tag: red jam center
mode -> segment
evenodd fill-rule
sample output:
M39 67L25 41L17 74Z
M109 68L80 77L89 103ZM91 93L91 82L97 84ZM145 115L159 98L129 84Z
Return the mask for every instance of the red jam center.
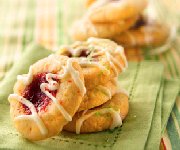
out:
M40 86L43 83L47 83L46 76L47 73L40 73L38 74L33 76L33 80L25 89L22 94L22 96L28 100L33 104L36 109L37 112L42 111L46 111L47 107L52 101L48 96L41 91ZM31 113L30 109L25 105L23 105L24 110L25 114L30 115ZM57 90L53 91L49 91L48 89L49 93L50 93L54 96L56 96Z
M87 57L90 53L91 52L86 49L82 49L80 54L79 57Z

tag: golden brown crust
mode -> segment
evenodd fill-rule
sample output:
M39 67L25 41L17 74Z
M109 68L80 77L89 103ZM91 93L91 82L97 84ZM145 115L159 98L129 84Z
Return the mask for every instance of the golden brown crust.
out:
M83 41L89 38L90 37L106 38L110 38L117 34L118 34L126 30L132 26L135 22L137 19L138 18L134 16L125 20L119 21L112 23L93 23L87 19L76 21L78 22L75 22L71 29L70 34L71 32L71 36L74 40L78 40Z
M104 67L111 73L107 74L107 72L105 75L104 71L100 68L95 66L85 66L81 65L83 72L85 83L85 85L88 90L93 88L99 85L103 85L105 84L112 79L116 77L120 73L127 67L127 63L123 48L118 45L114 42L110 40L106 39L93 38L89 38L86 42L78 42L74 43L71 47L64 47L57 51L57 54L64 55L70 55L68 54L73 52L69 52L69 48L72 51L74 51L78 49L86 49L90 51L91 52L94 50L98 50L107 49L101 53L103 54L99 54L97 58L99 60L95 62ZM118 63L118 64L122 66L122 68L120 68L115 62L114 64L117 71L117 74L116 74L105 53L106 51L111 54L112 58L114 58ZM77 60L80 60L82 58L77 56L76 55ZM118 52L117 49L120 49L121 53ZM84 58L87 59L88 61L88 58Z
M117 87L116 82L112 81L114 80L116 79L114 79L110 81L104 85L100 85L92 89L87 91L86 95L84 96L80 106L78 110L78 112L84 110L90 109L101 105L111 99L111 98L117 91Z
M30 140L40 140L59 134L65 124L69 123L68 122L61 113L54 103L52 102L47 106L47 110L45 111L39 111L38 114L40 118L43 122L48 131L47 135L43 135L35 122L31 119L15 120L15 117L22 115L24 115L24 110L21 103L15 99L9 98L10 104L10 114L14 124L16 128L22 135L24 137ZM73 116L79 107L80 104L82 100L82 95L79 91L79 89L76 85L70 74L60 81L61 82L59 87L57 93L56 97L59 104L63 106L65 110L69 113L70 116ZM59 71L61 71L62 67L66 65L67 61L69 58L65 56L55 56L58 57L56 60L53 56L52 59L48 57L41 60L36 63L32 66L34 75L38 73L39 72L51 72L56 73ZM14 93L21 95L24 90L26 86L22 81L18 80L15 85L14 89ZM80 67L77 62L73 62L72 65L76 71L78 71L80 75L81 80L83 81L83 76L82 71ZM57 59L59 59L60 64L56 62Z
M115 36L112 39L119 44L123 45L125 47L138 47L153 46L151 47L159 46L166 42L167 38L168 40L169 33L169 29L166 27L162 25L158 24L153 24L151 25L144 25L139 28L135 29L131 29L120 34Z
M117 1L103 0L97 0L93 2L95 3L89 3L91 4L89 8L87 13L87 17L94 23L115 22L127 19L127 18L131 18L131 17L139 14L144 10L147 5L147 0L121 0Z
M110 128L110 127L112 123L112 117L107 113L105 114L101 114L97 115L95 114L91 116L83 122L82 126L81 127L81 133L86 133L102 131ZM120 109L120 114L123 121L126 117L128 113L129 107L128 97L127 95L122 93L118 93L113 96L111 100L110 100L106 103L96 108L88 110L85 114L88 114L92 112L100 110L103 108L109 108ZM76 132L76 121L82 116L82 112L79 112L78 114L77 112L73 118L72 122L70 122L66 125L65 125L63 129L67 131L74 132Z

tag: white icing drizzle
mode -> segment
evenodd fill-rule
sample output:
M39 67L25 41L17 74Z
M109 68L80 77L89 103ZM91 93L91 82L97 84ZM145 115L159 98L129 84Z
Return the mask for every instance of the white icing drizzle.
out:
M106 56L109 62L109 63L113 70L115 74L116 77L118 74L118 72L115 65L113 65L115 64L111 62L112 56L108 53L106 51Z
M15 99L25 105L29 108L32 114L30 115L22 115L15 117L15 120L30 119L34 121L37 125L40 130L40 132L44 135L45 135L49 132L48 131L46 127L41 119L38 115L34 106L30 101L24 98L23 97L16 94L10 94L9 98L8 99L10 102L13 99Z
M81 59L80 58L79 63L82 67L85 66L92 66L97 67L103 71L103 73L104 73L108 75L110 74L110 72L107 68L106 70L106 66L105 68L104 66L99 64L100 63L89 61L86 59Z
M125 64L125 69L128 68L128 63L125 55L124 54L124 48L120 46L116 46L118 47L116 48L115 52L118 52L121 56L122 57Z
M64 73L62 75L52 74L50 73L46 74L46 81L47 79L48 83L43 83L40 85L41 91L47 95L51 100L52 98L52 100L56 106L60 111L67 121L71 121L72 119L72 118L63 107L59 104L57 100L52 94L47 91L49 90L57 90L58 88L58 83L52 79L54 78L61 79L65 77L69 72L72 77L77 87L79 87L81 93L83 96L86 92L86 89L82 80L80 79L79 72L74 69L72 65L72 63L76 60L72 59L68 59L66 67L64 70Z
M118 72L116 68L115 64L119 66L118 67L123 71L124 69L122 65L118 62L116 62L118 61L111 56L113 55L111 55L107 52L105 53L108 60L110 64L110 65L114 71L116 76L118 75Z
M123 60L123 61L125 64L125 66L122 65L120 61L119 61L115 58L112 55L110 51L106 48L102 48L102 46L99 46L97 41L102 42L102 41L106 43L106 41L110 41L106 39L101 40L97 38L89 38L87 41L87 42L89 45L88 47L90 50L92 46L93 50L92 48L90 55L86 58L81 58L81 57L76 59L82 67L83 66L95 66L99 68L105 72L103 73L110 74L110 70L109 70L105 67L97 62L93 61L93 56L99 55L103 55L103 53L105 54L108 61L114 72L117 77L118 73L117 67L121 69L121 71L124 71L128 66L127 60L124 54L124 50L123 47L119 46L117 46L117 47L114 51L120 55ZM78 57L78 54L79 56L82 50L82 47L81 47L73 49L69 48L66 49L75 57ZM85 49L87 46L87 45L85 45ZM115 44L114 41L113 43ZM90 60L87 59L89 58ZM94 45L95 44L97 45Z
M41 91L47 95L53 102L60 111L64 117L67 121L71 121L72 119L72 118L63 107L59 104L57 100L48 90L54 91L52 90L57 90L59 85L58 84L57 82L52 79L54 76L54 74L49 73L47 74L46 75L46 81L47 79L48 83L42 83L40 86Z
M117 69L116 69L114 64L116 64L116 66L118 66L122 71L126 71L125 70L128 66L127 60L124 54L124 48L120 46L117 46L116 50L115 48L115 52L119 54L123 60L125 64L125 67L123 66L122 65L118 60L113 57L111 53L107 50L107 48L102 49L102 47L98 46L93 46L96 48L105 53L106 57L107 57L108 61L110 64L115 73L117 72ZM88 41L90 43L96 42L96 38L89 38Z
M84 83L81 79L78 71L77 71L73 68L72 63L78 61L72 58L69 58L67 62L67 65L64 71L64 74L61 75L61 78L64 78L69 72L74 81L77 87L79 88L82 95L83 97L86 92L86 89Z
M127 60L124 54L124 48L120 46L117 46L117 49L116 47L115 52L119 53L123 60L125 64L125 69L121 64L121 63L116 60L106 48L102 49L103 48L99 46L95 46L91 45L91 43L95 43L96 45L97 39L98 38L89 38L87 42L93 47L94 47L105 53L108 60L112 68L117 75L117 69L116 69L114 64L115 64L120 68L121 68L122 71L124 71L128 66ZM106 39L103 40L106 41Z
M30 66L29 71L30 72L26 75L19 75L17 76L17 80L23 81L22 82L26 85L27 85L32 82L33 78L33 71L32 66Z
M73 68L72 63L76 61L75 59L70 59L72 58L68 59L66 67L64 67L64 73L60 75L61 74L54 74L50 73L46 74L46 81L47 79L48 83L42 83L40 86L41 91L47 95L53 102L60 111L64 117L67 121L71 121L72 119L72 118L67 112L58 102L56 98L49 92L47 91L49 90L53 91L58 89L59 85L56 80L55 82L53 79L53 78L57 79L61 79L65 77L69 73L74 81L76 85L80 90L80 91L83 96L86 92L86 89L84 83L81 79L78 71L77 71ZM33 119L37 124L42 134L47 134L47 130L43 122L39 117L33 104L29 101L24 98L23 97L16 94L11 94L9 97L10 99L13 98L17 100L25 105L31 110L32 114L33 115L21 115L15 118L18 119ZM31 66L29 72L27 76L19 76L19 80L21 80L26 84L30 84L28 83L32 82L33 76L32 68Z
M81 117L76 121L76 134L80 134L80 130L82 125L84 121L88 119L88 118L92 116L96 113L99 112L97 113L103 114L110 113L113 119L113 121L110 127L110 129L114 129L114 128L122 125L122 120L120 115L120 111L116 111L112 108L102 108L102 109L94 111L86 115L84 112Z
M109 97L110 100L112 96L111 93L111 92L107 87L100 85L96 88L101 91Z
M99 55L97 56L102 55L105 53L103 51L99 51L97 52L92 54L92 56L96 56Z
M69 51L67 52L70 52L73 56L77 57L75 56L79 56L81 51L82 51L83 47L77 49L73 49L72 47L65 45L64 45L59 48L61 49L65 49ZM81 44L77 42L80 42L78 41L74 44L76 44L76 43ZM78 46L79 45L77 45L77 46ZM82 48L82 49L81 50L81 48Z

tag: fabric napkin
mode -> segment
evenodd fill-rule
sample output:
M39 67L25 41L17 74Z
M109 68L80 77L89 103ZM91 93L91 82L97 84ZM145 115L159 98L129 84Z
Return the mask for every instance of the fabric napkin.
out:
M163 134L167 124L168 120L169 117L175 102L176 98L177 97L180 90L180 80L176 80L178 79L174 80L166 80L165 84L164 97L162 105L162 129L161 133Z
M124 147L133 141L132 146L128 149L144 149L146 145L148 138L149 132L151 132L151 125L153 117L156 102L157 98L158 97L161 85L161 82L163 78L162 74L163 72L163 68L161 64L160 63L152 62L141 62L143 63L139 63L139 68L137 74L137 81L136 86L138 87L134 90L137 92L133 102L136 102L132 104L133 107L137 108L139 107L136 106L141 105L139 108L136 113L139 113L139 116L135 115L140 120L139 124L135 126L134 134L130 136L133 136L131 137L127 137ZM124 76L128 76L126 74L131 75L131 71L132 71L134 67L128 69L128 70L123 77L122 78L122 82L127 82L129 77L127 77L127 79L123 79L125 78ZM156 112L157 117L161 115L160 114ZM128 88L128 84L126 84L125 87L127 86ZM156 71L152 71L155 69L156 67ZM155 133L156 136L159 133ZM119 144L119 148L120 147L122 146ZM132 119L131 117L129 121ZM131 67L132 63L130 66ZM127 72L130 71L129 73ZM131 112L131 107L130 110ZM122 143L120 142L119 142L118 143ZM130 103L131 104L131 100Z
M150 131L148 137L147 142L146 140L145 150L156 150L156 149L158 150L159 148L161 137L161 109L163 98L164 83L162 80L162 83L160 91L158 96L157 99L154 112L153 115L153 117Z
M29 66L37 60L43 58L51 52L36 45L29 48L22 57L13 67L0 84L0 148L15 149L34 149L77 149L82 150L99 149L120 149L131 150L136 149L140 150L144 148L147 144L151 130L154 118L154 114L157 114L157 116L161 116L160 112L154 113L157 107L155 106L159 103L161 95L159 92L161 88L163 76L163 67L160 63L152 62L130 63L128 70L119 76L119 81L121 86L129 91L130 99L129 97L130 108L128 116L124 122L122 128L117 128L112 131L109 130L107 131L91 134L86 134L78 135L66 132L62 132L59 136L53 137L43 141L36 142L32 142L25 139L20 136L13 126L9 116L9 106L7 100L7 96L12 92L12 88L18 74L27 73ZM168 105L166 105L166 109L169 109ZM155 136L158 134L154 133L153 135Z
M156 150L154 149L159 149L160 143L160 138L161 138L168 121L168 119L172 110L172 108L178 95L180 87L180 80L168 80L166 78L162 84L160 92L158 98L156 102L155 110L153 115L153 119L147 142L145 148L147 150L152 150L150 149ZM160 113L161 115L161 116L159 115Z

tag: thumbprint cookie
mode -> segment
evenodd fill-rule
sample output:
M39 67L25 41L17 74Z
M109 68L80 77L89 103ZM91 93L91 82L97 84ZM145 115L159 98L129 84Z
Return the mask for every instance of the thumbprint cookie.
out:
M30 67L28 74L20 75L18 76L17 81L14 87L14 94L10 94L8 99L10 103L10 114L14 124L16 128L22 135L24 137L30 140L42 140L49 137L54 136L60 133L64 125L71 121L73 116L78 109L85 93L86 93L86 89L84 83L83 73L77 61L73 58L69 58L66 56L62 56L53 54L41 60L40 60L31 66Z

